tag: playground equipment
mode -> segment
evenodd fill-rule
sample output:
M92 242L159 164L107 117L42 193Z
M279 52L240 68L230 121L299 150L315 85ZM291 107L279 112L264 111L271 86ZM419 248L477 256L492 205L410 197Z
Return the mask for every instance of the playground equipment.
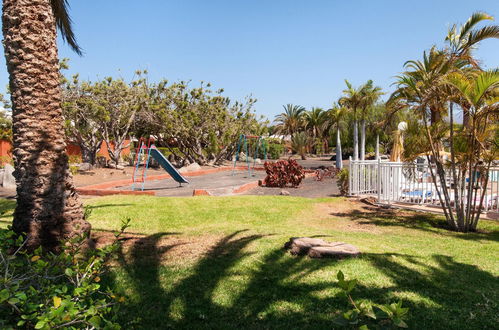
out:
M258 153L261 148L264 153L264 160L267 160L267 145L265 140L260 136L249 135L241 134L238 140L238 144L237 146L232 175L234 175L236 166L239 160L240 156L241 148L244 148L246 157L246 161L248 169L248 175L252 177L252 168L250 165L249 155L250 147L248 144L248 139L253 139L257 141L254 145L253 162L253 169L255 168L256 162L256 158L258 158Z
M149 161L151 157L156 160L159 164L174 180L178 182L180 186L184 183L189 183L177 170L168 160L155 146L152 139L148 139L147 143L141 138L139 141L139 148L136 149L135 164L132 180L132 190L135 190L136 183L142 183L141 190L144 190L144 187L147 175L147 171L149 166ZM140 175L138 175L139 169L140 164L144 158L142 171Z

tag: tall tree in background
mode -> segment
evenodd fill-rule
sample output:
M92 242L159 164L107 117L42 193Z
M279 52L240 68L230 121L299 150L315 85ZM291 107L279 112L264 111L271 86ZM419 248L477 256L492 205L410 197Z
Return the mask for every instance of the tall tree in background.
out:
M304 120L303 116L306 108L296 105L288 104L284 106L283 105L284 111L275 117L275 121L279 132L285 135L292 135L296 133L303 128L304 124Z
M366 124L369 113L382 94L381 88L373 85L373 80L368 80L361 88L361 112L360 116L361 124L361 130L360 153L360 159L363 160L365 159L366 129Z
M41 245L50 249L56 248L60 241L76 234L90 232L90 224L84 220L82 205L76 192L68 166L61 103L59 63L56 39L58 28L64 38L77 53L81 52L71 28L71 20L67 12L67 0L4 0L2 17L5 55L9 77L13 118L13 153L17 186L17 205L14 214L13 227L16 232L28 234L28 247L32 248Z
M360 108L362 103L362 91L361 87L356 89L350 84L348 80L345 81L347 88L343 90L344 96L339 99L339 104L348 108L352 111L353 119L353 145L354 143L353 157L354 161L359 159L359 153L358 130L358 116L357 112Z
M311 140L314 144L316 148L316 153L319 146L322 150L325 146L324 139L324 135L326 120L326 112L321 108L315 107L308 111L304 112L304 117L305 127L308 131L310 135Z
M341 131L345 123L344 120L347 112L346 108L338 106L339 105L334 105L332 109L328 110L327 115L328 113L329 124L330 130L336 131L336 168L339 169L343 168L342 162L342 158L341 135Z

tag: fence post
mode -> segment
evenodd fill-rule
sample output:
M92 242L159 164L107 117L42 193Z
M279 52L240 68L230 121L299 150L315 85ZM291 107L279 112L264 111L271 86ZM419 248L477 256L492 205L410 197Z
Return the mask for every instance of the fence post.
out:
M353 175L352 168L352 158L353 157L349 156L349 188L348 195L351 196L352 194Z
M378 156L377 169L377 192L378 198L377 202L380 203L381 203L381 160Z

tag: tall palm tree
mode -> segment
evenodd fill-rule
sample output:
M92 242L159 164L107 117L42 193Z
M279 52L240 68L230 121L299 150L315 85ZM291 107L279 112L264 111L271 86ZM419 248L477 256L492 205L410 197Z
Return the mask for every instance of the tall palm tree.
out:
M493 20L494 18L486 13L482 12L476 12L471 15L467 22L459 27L459 29L455 23L449 30L446 39L445 39L449 46L450 58L451 61L464 60L468 62L475 68L479 68L477 61L472 57L472 52L476 45L481 41L492 38L499 38L499 25L490 25L477 29L476 25L485 20ZM463 111L463 126L468 129L469 126L469 109L465 104L462 109Z
M487 190L488 179L484 180L480 196L475 188L478 179L476 175L469 175L469 173L477 173L482 161L487 171L488 171L492 163L499 155L497 143L497 123L499 119L499 69L477 73L452 72L445 77L443 83L451 88L449 99L468 109L469 125L466 132L454 132L453 123L453 107L450 108L450 147L452 160L450 165L454 180L454 204L456 208L456 220L451 224L461 231L476 231L484 196ZM469 183L465 184L466 173L468 173Z
M358 127L358 120L357 111L361 108L362 102L362 91L361 87L355 89L347 79L345 81L347 88L343 90L344 96L339 99L339 104L348 108L352 111L353 117L353 145L354 143L353 159L356 160L359 158Z
M327 120L326 112L322 108L314 107L309 111L305 111L304 114L305 128L309 132L313 142L315 142L315 146L318 147L319 139L322 145L323 140L324 131L326 124L326 118Z
M27 234L29 249L40 245L54 250L62 240L81 233L90 233L90 224L84 220L82 205L76 192L68 166L61 105L59 63L56 39L58 28L63 37L77 54L82 54L71 28L71 21L67 9L67 0L4 0L2 20L3 24L4 48L9 78L13 118L13 153L17 186L17 204L14 214L13 227L16 232Z
M345 107L341 107L337 105L333 105L333 107L327 112L329 119L330 125L330 129L336 131L336 168L339 169L343 168L342 161L342 157L341 136L341 132L344 126L345 122L344 120L347 112L347 110Z
M288 104L284 106L283 105L284 111L275 117L276 126L278 130L281 134L290 135L294 134L303 128L304 124L304 120L303 116L305 111L304 107L297 105Z
M361 88L362 97L361 108L361 130L360 153L360 159L363 160L365 159L365 153L366 131L366 125L369 109L370 111L382 94L381 88L373 85L373 80L368 80Z

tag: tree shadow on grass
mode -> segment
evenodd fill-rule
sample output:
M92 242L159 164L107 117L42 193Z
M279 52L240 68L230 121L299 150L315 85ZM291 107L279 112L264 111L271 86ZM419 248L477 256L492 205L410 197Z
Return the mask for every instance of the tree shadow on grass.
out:
M87 208L91 210L103 208L110 207L119 207L128 206L132 206L135 204L125 203L114 203L112 204L91 205L86 205L85 208Z
M358 222L360 225L370 224L382 227L401 227L429 232L460 239L481 241L479 240L499 241L499 230L489 230L491 231L480 230L477 232L465 233L465 234L452 231L444 218L440 215L425 213L408 212L403 210L385 209L377 207L364 206L360 209L354 209L347 212L335 213L329 214L338 217L346 217Z
M400 254L366 254L357 260L344 261L311 259L304 257L293 257L280 248L272 249L262 254L254 254L246 247L261 239L264 235L250 235L245 231L237 231L222 238L191 268L185 265L169 266L161 264L161 255L170 252L176 245L160 245L160 240L166 233L148 236L136 242L127 256L121 255L120 260L122 274L112 277L115 283L110 285L124 287L131 297L123 307L119 318L124 328L159 329L169 328L186 329L278 328L329 329L334 328L332 321L337 311L346 310L348 306L344 298L331 294L335 287L335 273L346 266L349 279L358 277L352 270L352 266L369 263L389 279L388 284L360 286L353 292L354 298L364 298L380 303L388 303L398 300L398 294L405 294L402 299L405 305L411 308L408 324L413 328L492 328L496 321L495 304L499 287L496 277L474 266L456 262L453 258L442 255L434 255L430 259Z
M491 329L496 327L499 321L498 311L499 291L499 282L497 276L485 271L474 265L457 262L453 257L439 254L435 254L428 258L424 258L401 254L368 254L364 257L385 275L389 277L392 284L388 287L378 288L359 286L354 295L358 298L372 299L372 297L378 297L379 301L386 303L396 300L399 295L405 297L403 304L410 308L410 317L408 321L414 328L427 329Z

